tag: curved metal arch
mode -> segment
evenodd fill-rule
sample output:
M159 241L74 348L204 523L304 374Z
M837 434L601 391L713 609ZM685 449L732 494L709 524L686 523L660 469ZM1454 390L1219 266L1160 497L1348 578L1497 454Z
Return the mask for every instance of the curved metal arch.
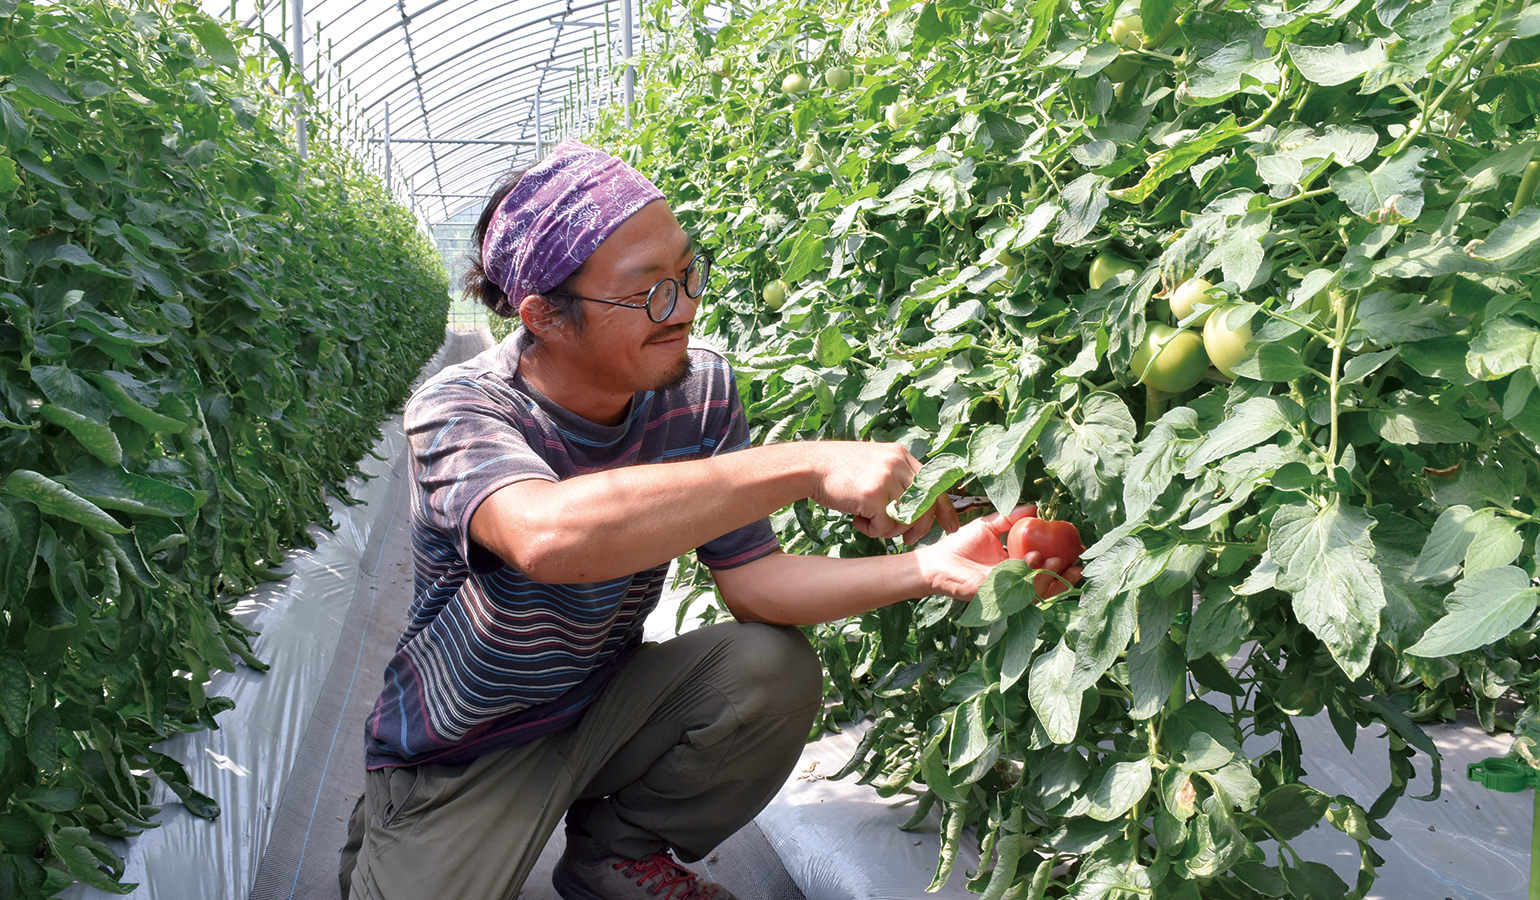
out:
M538 97L543 108L542 138L557 140L564 136L556 127L565 102L593 90L596 104L618 97L621 86L598 81L607 67L620 68L624 61L617 48L627 23L638 31L644 15L625 16L625 3L654 4L656 0L304 0L305 28L293 29L291 0L204 0L209 12L254 24L260 19L284 45L308 60L304 76L342 87L332 107L339 122L331 138L354 149L370 166L383 166L384 107L389 103L391 136L399 138L533 139ZM436 141L392 146L390 169L415 191L417 209L425 221L443 221L476 204L461 195L487 191L498 174L533 157L534 147L499 150ZM593 109L585 104L574 128L581 131ZM590 55L590 70L580 72L583 54ZM606 54L592 60L593 46ZM573 128L567 119L560 130Z
M366 114L387 100L402 87L407 87L406 83L391 86L384 97L378 97L364 104L360 110ZM558 50L554 48L544 56L548 62L559 58L564 59L582 51L580 50ZM466 57L471 54L465 54L433 66L434 71L444 66L458 63L467 65L471 63ZM522 53L527 52L524 47L508 48L504 53L518 52ZM499 37L505 38L515 30L511 29ZM425 70L418 75L423 78L430 73ZM488 41L478 45L478 49L493 42Z
M506 49L488 58L467 59L463 64L472 68L468 74L452 83L456 85L472 81L471 87L440 101L450 105L476 89L496 83L509 88L520 86L510 81L524 72L541 72L541 77L536 81L544 81L544 74L555 71L572 72L571 68L562 64L576 57L580 51L570 50L550 55L545 61L518 69L511 67L505 69L507 76L493 81L489 80L474 82L472 76L475 71L497 70L508 57L521 53L516 49ZM535 88L543 95L553 92L536 84ZM529 93L528 98L532 106L534 93ZM558 89L565 89L567 85L563 83ZM524 81L528 82L530 78L525 76ZM440 80L440 84L450 83Z

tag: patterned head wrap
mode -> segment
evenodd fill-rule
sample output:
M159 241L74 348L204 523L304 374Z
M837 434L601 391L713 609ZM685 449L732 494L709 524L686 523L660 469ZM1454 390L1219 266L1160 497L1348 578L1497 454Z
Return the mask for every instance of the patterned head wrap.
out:
M644 205L663 196L658 188L624 161L575 140L566 140L526 173L500 203L485 232L482 247L483 270L490 281L500 286L515 309L529 294L544 294L572 275L604 239Z

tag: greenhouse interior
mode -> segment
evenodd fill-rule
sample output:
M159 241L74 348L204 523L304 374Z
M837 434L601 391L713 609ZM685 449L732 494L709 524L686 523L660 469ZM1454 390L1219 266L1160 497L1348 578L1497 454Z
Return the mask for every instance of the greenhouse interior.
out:
M1536 900L1540 887L1540 8L1509 0L272 0L0 0L0 898L706 900L1134 900Z

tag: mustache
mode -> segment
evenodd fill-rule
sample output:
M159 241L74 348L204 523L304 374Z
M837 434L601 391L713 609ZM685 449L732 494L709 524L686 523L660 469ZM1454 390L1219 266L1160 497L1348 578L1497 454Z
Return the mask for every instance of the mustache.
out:
M658 330L649 338L649 342L661 342L687 336L690 330L691 325L687 323L680 325L664 328Z

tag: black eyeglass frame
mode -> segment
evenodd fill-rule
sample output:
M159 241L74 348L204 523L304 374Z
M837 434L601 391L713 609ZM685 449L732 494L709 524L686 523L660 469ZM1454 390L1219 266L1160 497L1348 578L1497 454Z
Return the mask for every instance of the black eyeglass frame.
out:
M616 299L594 298L567 292L552 292L565 297L627 308L644 310L652 322L659 323L666 321L676 308L680 291L693 300L703 296L715 256L708 250L702 249L697 251L685 271L683 280L670 277L662 278L647 291L646 300L641 304L626 303ZM660 316L655 316L652 307L653 297L666 284L672 285L672 294L667 307ZM701 265L699 290L694 293L689 292L688 283L697 264Z

